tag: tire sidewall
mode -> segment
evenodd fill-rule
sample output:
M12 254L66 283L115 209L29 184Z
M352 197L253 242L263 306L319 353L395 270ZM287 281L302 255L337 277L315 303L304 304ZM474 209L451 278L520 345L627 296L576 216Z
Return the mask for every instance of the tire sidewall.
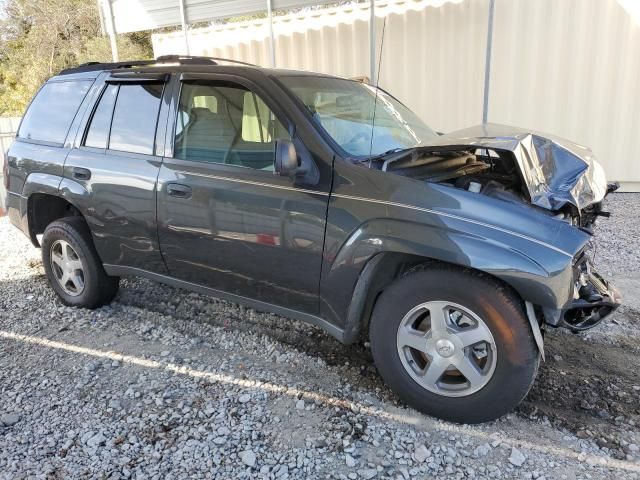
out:
M59 221L54 223L47 227L43 236L42 245L42 249L43 265L50 284L56 293L67 306L85 306L94 303L98 284L98 275L97 266L90 247L77 230L69 223ZM54 243L59 240L63 240L69 243L76 253L82 263L84 276L84 291L79 295L73 296L66 293L57 280L53 271L51 263L51 250Z
M475 423L495 418L509 411L519 403L529 390L537 370L539 354L524 312L505 286L487 280L474 272L445 269L413 273L401 279L384 291L375 308L371 323L370 336L373 357L380 373L387 383L409 404L420 410L440 418L467 423ZM496 345L496 366L492 377L486 385L473 394L461 397L448 397L431 392L418 384L405 369L398 354L396 343L398 327L406 314L414 307L429 301L447 301L464 306L479 316L491 331Z

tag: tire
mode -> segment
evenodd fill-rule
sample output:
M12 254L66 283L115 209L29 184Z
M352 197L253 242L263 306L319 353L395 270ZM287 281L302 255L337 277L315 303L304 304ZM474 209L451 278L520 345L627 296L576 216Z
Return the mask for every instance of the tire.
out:
M111 302L117 293L119 286L119 277L109 277L105 272L100 259L95 249L89 228L82 217L67 217L49 224L45 230L42 240L42 260L50 285L65 305L93 309ZM65 279L65 272L69 273L74 278L62 283Z
M411 273L397 280L384 290L374 308L369 330L372 353L377 368L382 378L402 400L419 411L438 418L459 423L479 423L493 420L514 409L528 393L536 376L540 356L522 301L506 286L494 279L478 272L444 266ZM415 345L422 350L423 341L429 342L423 352L406 344ZM483 339L478 343L465 347L466 342ZM469 381L462 371L470 372ZM460 364L460 371L450 361ZM432 375L425 374L433 366ZM438 376L443 367L444 373Z

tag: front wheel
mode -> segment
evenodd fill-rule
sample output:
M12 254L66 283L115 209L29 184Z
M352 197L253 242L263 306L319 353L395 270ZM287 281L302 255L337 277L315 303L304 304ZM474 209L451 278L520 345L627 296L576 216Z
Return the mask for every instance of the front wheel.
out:
M463 423L477 423L492 420L512 410L525 397L535 378L539 361L539 353L521 301L506 287L491 277L461 269L439 267L410 274L396 281L381 294L373 313L370 328L370 338L373 357L379 372L385 381L406 403L423 412L443 419Z

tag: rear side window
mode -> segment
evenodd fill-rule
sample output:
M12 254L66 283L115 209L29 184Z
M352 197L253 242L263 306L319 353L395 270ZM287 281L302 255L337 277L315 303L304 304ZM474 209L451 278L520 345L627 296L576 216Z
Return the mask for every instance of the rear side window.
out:
M155 135L163 87L163 84L111 84L106 87L91 120L84 143L85 146L152 155L153 154Z
M51 82L44 85L33 100L24 116L18 132L18 138L47 142L58 144L63 144L78 109L93 81L69 81Z
M153 154L156 127L163 87L161 84L152 84L130 85L120 85L113 116L109 145L109 149L146 154Z
M86 146L94 147L103 149L107 148L112 116L118 90L118 85L108 85L102 96L94 114L85 142Z

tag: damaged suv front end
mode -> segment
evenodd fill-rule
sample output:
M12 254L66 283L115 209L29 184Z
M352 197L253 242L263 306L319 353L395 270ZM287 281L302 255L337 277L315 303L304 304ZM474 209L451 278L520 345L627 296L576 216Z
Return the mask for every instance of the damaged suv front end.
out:
M550 216L591 236L596 218L610 216L603 208L604 198L619 187L614 183L607 183L604 171L589 148L553 136L496 124L485 124L431 139L421 146L384 155L371 162L371 166L388 172L443 184L508 202L524 204L542 215ZM602 278L594 269L586 248L582 248L573 260L573 281L570 300L560 309L543 309L544 323L568 328L574 332L595 327L620 305L621 296L614 286ZM557 243L562 244L562 238L556 238Z

